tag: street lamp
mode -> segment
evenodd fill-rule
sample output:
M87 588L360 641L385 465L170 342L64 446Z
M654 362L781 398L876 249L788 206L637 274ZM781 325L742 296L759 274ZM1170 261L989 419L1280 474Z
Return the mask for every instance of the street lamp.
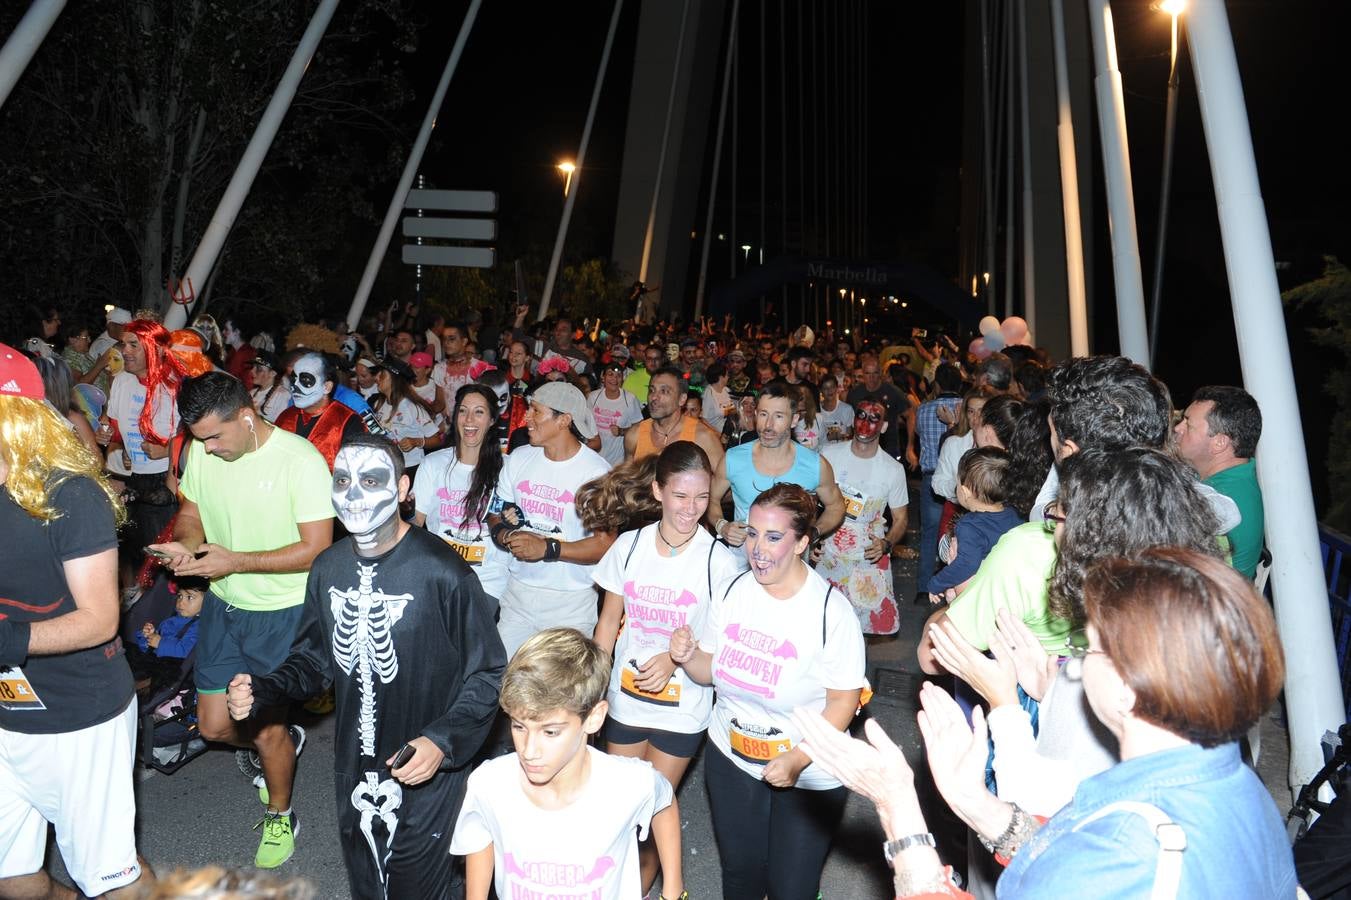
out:
M744 261L748 261L749 252L752 248L752 246L748 244L744 244L740 246L743 251L743 257Z
M557 164L556 168L565 175L564 198L568 196L572 176L576 169L576 165L570 161L564 161Z

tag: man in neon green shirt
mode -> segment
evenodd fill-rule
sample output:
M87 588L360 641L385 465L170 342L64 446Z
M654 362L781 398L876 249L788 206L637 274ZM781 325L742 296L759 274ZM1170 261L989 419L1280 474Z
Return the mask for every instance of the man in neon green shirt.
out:
M200 733L206 739L258 750L268 797L262 837L254 865L271 869L284 863L294 851L295 816L289 806L299 743L287 727L284 708L269 710L248 723L235 723L228 714L225 689L236 672L270 672L288 656L302 610L308 571L314 558L332 542L331 478L324 458L307 440L273 426L255 412L244 384L224 372L211 372L184 382L178 397L179 415L192 436L180 489L183 499L170 542L151 546L177 575L207 577L212 583L201 613L195 665Z
M1196 471L1204 483L1235 501L1241 516L1241 522L1226 533L1232 554L1232 567L1252 580L1264 545L1264 507L1253 458L1262 427L1261 412L1254 398L1241 388L1233 386L1208 386L1198 389L1175 429L1179 455Z
M641 403L646 404L648 397L649 385L653 373L663 367L665 357L659 346L654 342L647 347L644 353L644 367L636 369L627 376L622 385L623 389L633 394Z

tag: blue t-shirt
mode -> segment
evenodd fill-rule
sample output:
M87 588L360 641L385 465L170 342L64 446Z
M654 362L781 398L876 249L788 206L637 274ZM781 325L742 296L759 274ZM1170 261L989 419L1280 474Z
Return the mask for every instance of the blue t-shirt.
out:
M1005 533L1026 521L1014 510L1008 507L998 512L968 512L959 518L955 527L955 536L957 540L957 556L945 568L930 578L928 590L932 593L940 593L962 583L975 574L987 554Z
M817 453L796 443L792 444L795 455L793 464L785 473L771 476L761 473L754 467L753 454L754 442L731 447L725 456L727 477L732 489L735 509L734 515L735 521L746 522L750 506L761 493L778 483L785 482L799 485L809 492L815 492L820 480L820 458Z

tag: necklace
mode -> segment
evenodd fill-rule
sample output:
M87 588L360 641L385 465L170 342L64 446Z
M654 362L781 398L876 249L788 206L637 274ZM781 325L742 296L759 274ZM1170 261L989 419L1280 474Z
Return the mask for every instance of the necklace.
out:
M699 529L697 524L686 539L678 544L673 544L667 540L662 532L660 521L657 526L657 534L660 540L666 545L669 550L668 557L674 557L678 554L679 550L692 541Z
M677 432L683 425L683 416L677 416L675 427L668 431L663 431L658 426L655 419L653 420L652 429L654 433L661 435L663 446L669 443L671 436Z

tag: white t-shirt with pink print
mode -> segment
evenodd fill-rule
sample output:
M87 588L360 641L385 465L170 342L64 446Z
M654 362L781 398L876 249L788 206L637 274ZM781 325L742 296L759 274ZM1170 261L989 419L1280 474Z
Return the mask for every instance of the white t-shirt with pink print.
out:
M491 539L486 516L499 511L501 504L496 492L491 496L482 522L473 516L465 523L465 506L474 473L474 467L460 462L454 447L429 453L417 470L413 486L416 510L424 515L426 529L444 540L463 557L477 576L485 593L500 601L507 582L510 555L496 546Z
M674 558L659 551L655 524L620 535L597 565L593 578L598 586L623 597L626 618L614 650L614 663L608 695L611 717L628 726L691 734L701 732L708 726L713 688L696 683L678 666L664 690L654 696L636 688L637 668L656 655L668 652L672 631L687 624L696 636L702 633L710 603L710 591L720 597L720 587L740 571L735 555L701 527L680 554Z
M825 710L827 689L842 691L865 688L865 644L859 622L848 599L810 568L804 584L795 595L783 601L768 594L749 571L736 579L725 596L716 592L699 644L712 655L713 686L718 693L708 734L711 744L748 775L760 779L765 763L797 746L802 736L790 717L796 706L817 712ZM806 766L795 786L812 790L833 789L841 783L816 765Z
M523 445L508 455L500 482L499 495L504 502L513 502L523 510L530 531L565 542L578 541L590 536L578 517L575 503L576 493L581 486L610 470L610 465L598 454L585 446L579 446L577 453L567 460L553 461L546 457L543 448ZM593 566L557 561L524 562L513 558L510 564L510 576L518 584L558 591L580 591L592 586Z
M492 845L494 853L494 883L498 898L548 898L552 900L634 900L642 895L637 841L647 838L652 817L672 803L673 793L670 783L646 761L612 756L587 746L591 768L587 784L569 806L551 811L535 805L522 788L523 775L516 753L488 760L471 774L449 849L453 855L469 855Z

